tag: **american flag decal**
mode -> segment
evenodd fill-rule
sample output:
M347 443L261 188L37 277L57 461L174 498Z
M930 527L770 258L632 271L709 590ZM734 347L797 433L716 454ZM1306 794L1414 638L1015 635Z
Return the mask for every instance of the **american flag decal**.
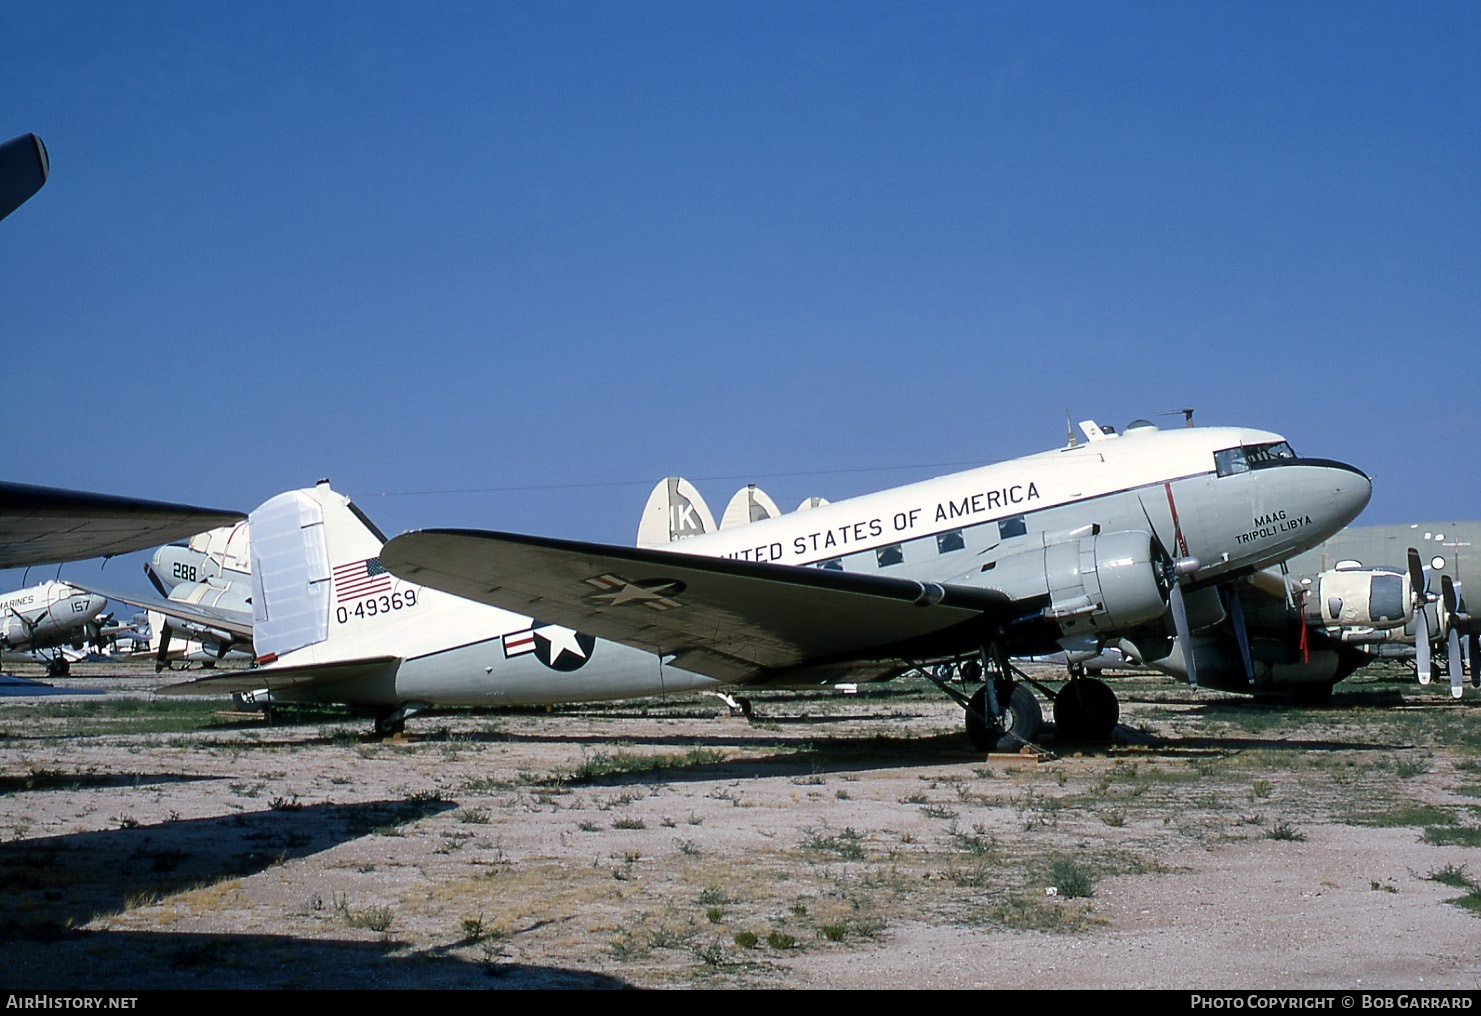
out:
M394 580L377 556L333 567L332 575L336 596L336 603L384 594L391 590Z

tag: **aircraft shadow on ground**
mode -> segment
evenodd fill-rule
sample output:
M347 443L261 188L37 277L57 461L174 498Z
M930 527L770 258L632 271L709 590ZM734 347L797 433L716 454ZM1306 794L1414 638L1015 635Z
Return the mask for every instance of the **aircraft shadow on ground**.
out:
M463 959L442 949L415 953L389 935L375 941L328 940L253 934L232 935L118 931L59 930L48 940L5 941L8 990L103 990L295 988L342 989L448 988L525 989L552 988L622 989L633 985L608 975L576 969L506 962L493 947L480 959Z
M102 789L121 787L139 787L214 781L217 777L182 774L138 773L69 773L59 770L43 770L23 775L0 775L0 795L61 790Z
M404 800L300 806L294 801L274 800L266 811L140 825L126 815L114 817L118 827L105 830L9 841L0 845L0 883L7 888L0 900L0 940L44 939L67 933L95 918L196 887L253 875L271 866L319 852L377 830L393 827L457 807L454 803L415 797ZM220 849L224 840L240 847L229 854Z

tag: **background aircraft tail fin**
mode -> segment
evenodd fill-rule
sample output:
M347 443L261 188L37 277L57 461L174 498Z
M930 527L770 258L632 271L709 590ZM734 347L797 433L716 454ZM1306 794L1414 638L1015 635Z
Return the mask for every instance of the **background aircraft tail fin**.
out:
M723 529L779 516L781 513L774 501L753 483L735 493L729 502L720 522L720 528Z
M676 540L715 531L714 518L701 495L689 481L679 477L667 477L656 485L649 498L643 512L638 530L637 543L638 547L651 547L666 544Z

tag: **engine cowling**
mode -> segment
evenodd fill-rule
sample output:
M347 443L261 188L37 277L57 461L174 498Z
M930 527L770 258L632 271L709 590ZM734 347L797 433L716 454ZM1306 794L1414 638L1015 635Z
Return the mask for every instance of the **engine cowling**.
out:
M1001 558L985 566L970 580L1020 599L1048 596L1050 602L1043 615L1058 625L1064 636L1125 631L1160 618L1166 609L1166 596L1159 579L1149 534L1141 531L1123 531L1063 540Z
M1379 630L1402 628L1413 619L1413 600L1411 582L1407 573L1385 568L1341 568L1320 573L1314 578L1306 592L1304 614L1309 622L1327 628L1363 628Z

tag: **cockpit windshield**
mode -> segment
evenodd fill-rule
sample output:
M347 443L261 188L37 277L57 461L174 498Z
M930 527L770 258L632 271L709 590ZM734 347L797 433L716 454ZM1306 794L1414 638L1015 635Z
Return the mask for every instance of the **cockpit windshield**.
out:
M1215 452L1214 456L1218 476L1226 476L1295 461L1297 456L1287 441L1275 442L1237 447Z

